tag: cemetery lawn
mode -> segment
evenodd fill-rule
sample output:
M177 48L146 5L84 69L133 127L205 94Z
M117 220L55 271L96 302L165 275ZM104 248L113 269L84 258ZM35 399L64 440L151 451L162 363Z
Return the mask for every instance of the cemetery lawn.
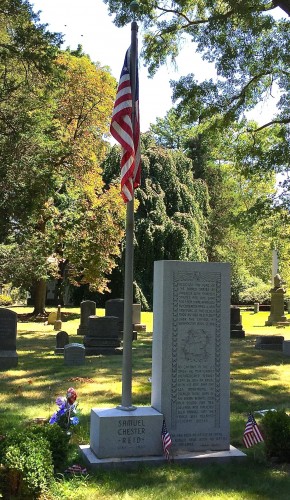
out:
M68 465L83 463L78 451L78 444L89 444L89 419L91 407L114 407L121 402L122 357L116 355L87 357L85 366L65 366L62 357L54 354L56 332L50 324L23 321L31 308L10 307L19 315L18 324L17 349L19 360L17 368L0 373L0 434L4 434L14 427L23 432L32 420L39 417L49 418L56 409L55 401L56 397L65 395L68 388L72 386L77 390L80 413L80 425L76 427L71 440L69 461L64 464L49 492L42 498L47 500L75 498L79 500L92 499L129 500L142 498L146 500L211 499L246 499L261 500L278 498L282 500L290 499L290 465L266 461L263 442L246 451L242 444L242 439L248 412L272 408L290 410L290 358L277 351L261 351L254 348L256 335L283 335L286 340L290 340L290 328L264 327L270 312L242 311L242 322L246 335L246 339L231 339L231 444L248 454L243 462L182 467L172 462L158 468L142 467L132 471L105 471L89 472L87 476L67 478L62 474ZM133 343L133 405L150 405L151 382L152 313L142 313L141 321L147 325L147 332L138 333L138 340ZM75 334L79 325L79 308L62 308L62 329L70 335L70 342L82 342L82 337ZM257 422L262 424L262 417L255 413ZM104 310L98 309L96 315L104 315Z

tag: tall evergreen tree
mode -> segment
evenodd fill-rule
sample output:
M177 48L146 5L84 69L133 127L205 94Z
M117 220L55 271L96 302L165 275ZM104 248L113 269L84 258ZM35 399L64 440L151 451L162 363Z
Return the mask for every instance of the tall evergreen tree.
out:
M135 218L135 242L134 251L135 273L135 298L143 303L143 307L152 307L153 287L153 265L155 260L195 260L202 261L207 260L206 250L207 220L209 210L207 189L204 181L194 179L191 161L180 151L171 150L158 146L150 134L142 134L142 173L141 186L136 190L137 206ZM104 177L106 182L111 182L119 177L119 149L115 146L104 163ZM122 293L122 289L114 287L116 283L120 284L121 280L113 275L111 286L113 293Z

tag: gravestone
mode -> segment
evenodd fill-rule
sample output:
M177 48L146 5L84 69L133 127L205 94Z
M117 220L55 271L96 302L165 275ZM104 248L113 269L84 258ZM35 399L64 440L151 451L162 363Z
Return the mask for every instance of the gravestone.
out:
M0 308L0 370L7 370L16 367L18 364L18 355L16 351L17 322L17 314L14 312L4 308Z
M254 304L254 312L255 314L259 312L259 303L257 302L255 303Z
M96 316L90 316L88 319L87 334L84 338L84 344L86 351L86 355L111 354L121 354L122 350L120 349L121 343L119 332L119 320L117 317L109 316L100 317Z
M146 324L142 324L141 321L141 304L136 303L131 307L133 307L132 312L132 317L133 329L137 332L142 332L146 331Z
M65 365L74 366L84 365L85 363L85 348L83 344L75 343L71 343L64 346L64 361Z
M274 287L270 290L271 294L271 305L270 314L267 321L265 322L265 326L269 326L276 325L277 323L281 324L285 323L285 324L289 323L284 313L284 297L287 290L283 287L283 283L284 283L279 274L274 275Z
M245 331L244 331L241 323L241 319L240 308L235 306L231 306L230 311L230 337L233 338L245 338Z
M64 354L64 349L65 345L69 344L69 336L67 332L63 331L59 331L56 336L56 343L55 354Z
M116 299L111 299L106 301L105 304L105 316L117 317L118 319L118 328L121 333L123 331L124 313L124 299L118 298Z
M282 351L283 349L283 354L287 355L285 356L290 356L290 342L289 340L283 341L283 346Z
M54 325L54 324L57 319L57 312L55 311L53 311L49 313L47 321L48 325Z
M62 326L61 315L61 307L62 306L58 305L57 314L56 320L54 324L54 330L61 330Z
M172 261L159 261L154 264L154 314L152 368L152 407L164 415L167 427L172 439L172 450L174 454L210 450L223 450L228 452L230 448L230 407L229 403L230 383L230 265L226 263L207 263Z
M78 335L86 335L87 333L88 320L89 316L94 316L96 313L96 304L94 301L86 300L87 301L82 301L80 305L80 324L78 329L77 332Z
M118 299L111 299L105 302L105 316L113 316L118 318L118 327L120 332L120 336L122 339L123 335L124 311L124 299L116 298ZM146 331L146 325L141 325L141 304L132 304L132 312L133 336L133 340L137 340L137 331Z
M255 348L258 349L271 350L275 350L282 351L283 349L284 336L271 335L267 335L265 336L260 336L256 338Z
M164 417L171 435L174 462L186 463L220 461L228 461L234 459L243 459L247 456L229 445L229 400L230 308L230 264L179 262L162 261L155 263L154 286L154 321L152 383L152 407L119 406L115 408L95 408L91 410L90 445L80 445L81 450L88 465L93 468L106 467L128 467L146 463L163 464L166 460L162 451L161 431Z

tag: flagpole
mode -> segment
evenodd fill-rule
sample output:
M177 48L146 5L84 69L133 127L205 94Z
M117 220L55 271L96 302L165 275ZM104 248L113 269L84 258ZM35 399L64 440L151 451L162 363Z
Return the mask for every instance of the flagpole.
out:
M136 409L132 404L132 351L133 329L132 321L133 299L133 279L134 245L134 188L133 190L132 200L127 202L126 215L126 236L125 259L124 305L123 349L122 374L122 403L117 408L122 410L129 411ZM138 25L134 20L131 24L131 40L130 63L130 72L132 95L132 125L134 133L135 122L136 80L137 58L137 39Z

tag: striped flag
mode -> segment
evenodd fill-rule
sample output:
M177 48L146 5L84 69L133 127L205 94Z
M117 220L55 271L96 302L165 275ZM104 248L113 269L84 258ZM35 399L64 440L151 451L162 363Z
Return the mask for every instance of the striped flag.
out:
M81 465L76 464L67 468L64 472L67 474L87 474L87 470L86 468L81 466Z
M163 449L164 455L165 455L168 460L169 458L169 450L172 443L171 437L167 429L166 424L164 419L163 421L162 430L161 434Z
M243 442L246 448L249 448L254 445L260 442L263 442L264 440L259 428L252 414L249 414L244 433L243 438Z
M138 67L136 63L136 81L135 104L135 116L134 125L132 121L133 100L130 73L130 47L126 53L125 59L121 74L119 83L111 121L110 131L112 135L122 147L121 168L121 190L122 196L125 202L131 201L134 196L134 189L140 185L141 162L140 161L140 131L139 108L139 94Z

